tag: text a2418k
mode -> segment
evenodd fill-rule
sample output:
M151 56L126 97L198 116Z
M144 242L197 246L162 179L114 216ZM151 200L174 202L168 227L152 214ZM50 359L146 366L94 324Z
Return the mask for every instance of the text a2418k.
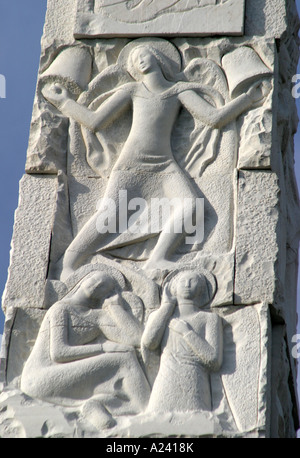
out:
M113 442L112 444L107 445L106 450L107 453L129 453L135 455L135 456L142 452L153 453L193 453L193 443L185 442L154 442L139 444L125 444Z

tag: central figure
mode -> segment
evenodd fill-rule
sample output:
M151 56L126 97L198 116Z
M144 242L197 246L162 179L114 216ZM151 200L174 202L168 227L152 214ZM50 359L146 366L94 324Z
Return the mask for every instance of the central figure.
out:
M171 146L171 133L182 106L195 118L214 129L220 129L263 98L262 92L257 83L244 94L218 109L194 91L196 84L170 81L164 61L164 55L154 47L141 45L131 51L128 58L128 70L136 81L119 87L94 111L74 101L64 87L57 83L45 86L42 94L65 115L72 118L90 131L95 133L104 129L116 120L126 111L132 109L132 121L130 133L110 174L103 201L96 212L75 237L64 255L61 279L65 279L79 267L87 262L88 258L109 248L129 246L142 240L158 237L143 269L173 269L172 255L187 233L184 224L185 219L195 220L196 200L200 197L194 184L175 161ZM141 198L147 201L155 197L170 199L178 198L181 203L174 208L167 221L163 221L157 232L146 231L133 233L129 230L120 234L107 233L98 226L104 211L108 217L105 199L112 199L117 205L113 210L118 212L122 210L119 200L120 191L126 190L128 200ZM185 209L186 198L192 205Z

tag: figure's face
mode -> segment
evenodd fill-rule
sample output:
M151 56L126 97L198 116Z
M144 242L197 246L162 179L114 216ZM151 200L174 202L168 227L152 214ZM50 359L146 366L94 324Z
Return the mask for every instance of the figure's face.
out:
M82 284L80 289L83 291L84 295L88 298L95 299L99 299L104 298L107 293L112 289L112 281L110 277L103 273L98 273L85 280Z
M138 70L140 73L145 74L149 72L151 70L157 67L158 65L156 58L147 47L141 47L134 51L134 52L132 56L132 61L134 65Z
M200 280L197 274L186 273L181 275L178 279L177 284L177 297L185 299L192 299L196 297L196 296L200 294Z

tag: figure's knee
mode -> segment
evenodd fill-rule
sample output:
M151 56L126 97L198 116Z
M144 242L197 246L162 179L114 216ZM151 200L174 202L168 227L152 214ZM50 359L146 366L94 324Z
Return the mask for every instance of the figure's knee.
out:
M42 399L44 399L47 395L48 394L45 390L45 383L33 372L30 374L26 373L26 372L22 374L20 385L20 388L22 392L33 398Z

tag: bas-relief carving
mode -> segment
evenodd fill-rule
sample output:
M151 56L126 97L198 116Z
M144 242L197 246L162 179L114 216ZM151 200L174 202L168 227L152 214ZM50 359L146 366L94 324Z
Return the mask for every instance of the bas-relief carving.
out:
M61 81L76 98L90 81L92 68L92 61L90 53L87 49L79 46L69 47L57 46L55 53L56 57L52 65L48 62L50 51L41 60L41 69L43 77L38 80L37 91L33 112L30 133L27 158L25 168L27 173L46 173L50 174L57 173L58 170L66 171L67 165L65 152L68 141L67 129L69 124L68 119L57 112L53 112L49 106L49 103L42 97L40 92L46 81Z
M147 410L154 412L199 411L211 411L212 407L210 379L210 372L218 370L222 364L223 344L222 325L219 316L206 310L202 310L212 297L208 287L208 279L203 275L191 272L181 272L172 278L171 288L168 281L164 286L161 304L158 310L151 314L145 328L142 339L142 349L153 350L160 348L161 357L159 369L153 385ZM209 285L211 289L216 285Z
M159 1L139 0L113 2L109 0L96 0L94 10L96 12L102 12L105 16L113 18L118 21L130 23L145 22L152 20L160 16L168 14L173 12L178 13L183 13L189 11L195 12L205 6L218 4L216 0L165 0L158 2ZM229 0L224 0L223 4Z
M113 420L112 415L130 414L139 413L146 404L149 397L150 387L138 361L135 349L140 343L142 328L140 321L131 313L124 308L120 287L116 279L104 272L96 272L86 277L62 300L50 308L41 326L39 334L32 352L25 365L21 380L21 389L32 397L68 406L82 404L83 412L97 407L98 415L97 426L100 430L107 425L112 425Z
M178 418L197 414L213 428L221 424L224 431L243 431L260 426L256 409L246 418L239 406L242 400L247 411L244 388L232 393L232 380L239 379L239 386L249 383L246 366L251 363L254 377L263 384L263 362L257 365L257 351L261 348L263 320L255 307L248 313L249 329L237 344L235 332L241 328L243 318L239 310L228 307L232 302L235 184L241 117L257 110L264 110L270 99L270 70L252 47L238 46L232 50L247 60L244 78L237 82L230 67L234 61L232 54L216 60L195 53L195 49L185 50L161 39L143 39L130 42L122 49L114 63L93 74L87 88L79 94L72 90L80 67L78 62L62 68L58 56L41 76L40 94L51 111L70 119L67 179L62 179L61 199L69 204L74 239L65 250L63 243L51 248L52 260L49 267L45 303L49 308L32 351L21 376L21 387L29 396L76 409L79 422L90 421L92 430L110 432L102 434L122 434L129 429L134 432L140 422L153 433L153 418L162 409L165 416L163 428L170 423L169 412L177 411ZM171 218L180 225L180 232L167 230L161 219L158 231L114 233L100 233L99 218L105 209L105 201L94 211L90 202L105 197L117 201L119 192L126 190L130 199L139 197L148 202L154 197L171 199L178 196L180 204ZM194 214L198 196L205 199L204 240L187 247L183 229L184 197L193 203L190 210ZM259 387L254 383L249 404L258 406ZM254 345L245 363L240 355L251 340ZM81 49L78 55L82 63L91 53ZM78 204L83 195L87 195L79 208ZM171 423L171 430L179 426ZM122 202L117 211L122 211Z
M197 0L120 0L116 1L106 0L95 0L94 4L84 5L78 0L77 15L74 33L75 38L110 36L150 36L181 35L188 36L193 35L202 36L214 34L242 35L244 26L244 0ZM177 19L180 13L180 21Z
M96 270L88 274L46 313L32 351L24 366L20 384L22 391L32 398L64 407L86 435L100 434L104 437L157 434L169 428L169 434L181 428L181 433L188 436L192 433L188 428L191 421L198 421L194 434L201 435L206 431L213 434L217 431L230 435L234 431L244 431L264 425L264 413L260 406L260 391L265 388L266 362L262 349L268 346L267 316L268 307L264 305L248 307L245 314L243 308L230 307L211 309L210 305L216 290L215 278L207 271L174 271L165 279L161 304L146 319L140 302L137 308L135 300L124 301L125 278L117 271L102 265L102 270ZM243 389L233 388L240 385L245 386L248 397ZM253 384L253 379L258 380L258 384Z
M85 145L87 162L97 175L109 175L102 201L98 209L80 230L65 253L63 263L62 280L96 253L113 252L113 256L141 261L147 260L143 268L147 270L174 267L170 258L178 253L180 249L191 252L201 248L205 250L206 243L210 246L217 219L216 211L210 200L206 198L206 234L203 242L195 237L193 243L182 243L187 235L183 222L178 223L182 215L194 217L196 213L196 199L207 195L185 173L202 175L209 164L213 163L218 154L225 156L217 149L222 128L228 125L244 112L263 102L268 89L256 83L246 92L226 103L224 92L226 80L222 71L215 63L194 59L180 75L180 56L176 48L169 43L161 40L154 41L152 47L144 46L146 42L142 39L141 43L132 42L124 48L116 65L105 70L91 82L88 89L76 103L60 84L47 85L42 89L43 95L63 113L82 125L82 134ZM166 223L158 220L154 231L146 223L145 213L141 212L138 220L127 218L127 230L119 234L115 230L105 233L105 223L101 227L101 221L110 216L105 208L110 198L116 203L116 218L118 222L124 202L120 201L120 193L125 190L127 199L142 198L148 205L153 198L179 199L176 211ZM195 127L190 140L190 150L175 158L172 150L171 135L182 108L194 119ZM126 139L118 151L111 143L107 127L132 109L131 125ZM218 89L192 81L206 64L218 72L223 88L218 83ZM231 125L224 140L224 149L231 145L231 174L234 167L236 144L236 133ZM95 91L102 92L101 87L108 77L119 81L118 87L97 97ZM230 241L227 237L227 248L219 247L219 251L230 251ZM191 203L190 215L186 215L188 199ZM142 252L135 254L133 244ZM174 230L174 221L181 227ZM130 256L126 256L126 247L129 247ZM170 81L170 70L175 81ZM136 230L138 223L143 230ZM124 70L124 64L131 77ZM167 64L174 66L169 70ZM225 218L231 213L227 210ZM202 180L204 189L206 180ZM265 73L270 72L265 66ZM233 189L230 193L233 200Z

